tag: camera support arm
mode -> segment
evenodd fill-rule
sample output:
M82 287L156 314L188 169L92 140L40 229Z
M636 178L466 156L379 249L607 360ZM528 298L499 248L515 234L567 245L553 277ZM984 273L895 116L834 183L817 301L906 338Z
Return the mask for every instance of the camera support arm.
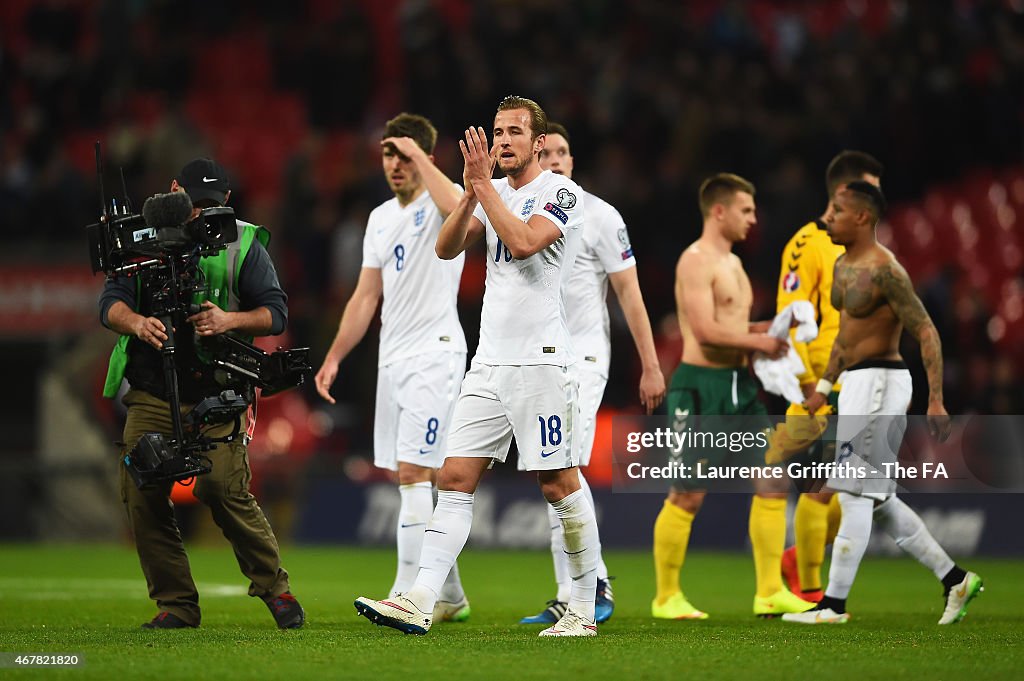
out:
M160 352L162 361L162 365L171 413L174 441L179 445L185 442L184 430L182 421L178 379L175 361L176 342L173 315L170 310L157 317L164 326L167 337ZM168 258L172 282L177 279L176 263L174 258ZM175 289L172 294L173 299L171 309L177 308L177 293Z

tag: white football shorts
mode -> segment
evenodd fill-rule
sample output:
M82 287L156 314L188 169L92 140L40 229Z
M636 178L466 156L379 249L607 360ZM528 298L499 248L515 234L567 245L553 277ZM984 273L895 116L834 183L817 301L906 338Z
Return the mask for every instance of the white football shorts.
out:
M474 362L466 376L456 404L448 440L448 457L487 457L499 462L505 462L513 435L516 439L519 456L519 469L531 471L564 469L580 465L579 442L575 430L579 417L576 381L567 367L551 365L505 365L495 366Z
M844 372L842 379L842 389L839 394L839 414L836 435L836 463L863 469L867 475L833 475L827 485L831 489L882 501L896 493L897 483L888 477L882 463L896 462L907 425L906 415L912 396L912 379L909 371L905 369L871 367Z
M444 461L446 439L454 406L465 371L466 353L434 352L407 358L379 368L375 412L374 443L374 466L396 471L400 462L438 469Z
M597 415L601 404L608 379L599 372L578 368L582 365L578 363L570 369L577 378L580 410L578 434L581 450L581 457L580 466L587 466L590 462L596 431Z

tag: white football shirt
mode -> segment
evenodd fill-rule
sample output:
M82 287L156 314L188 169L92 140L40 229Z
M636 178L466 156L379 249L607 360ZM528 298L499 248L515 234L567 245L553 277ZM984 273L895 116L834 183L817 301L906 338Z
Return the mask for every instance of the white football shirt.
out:
M582 244L573 269L566 292L566 306L569 329L577 355L577 368L600 373L604 378L608 376L611 349L609 316L606 301L609 274L635 267L636 263L624 221L617 210L599 197L584 191L586 212L582 233Z
M380 343L378 365L384 366L405 358L436 351L466 352L467 346L456 308L457 295L465 260L463 253L451 260L442 260L435 254L435 244L443 220L429 193L425 191L405 208L394 197L371 211L364 238L362 267L381 269L383 285Z
M514 215L525 222L536 214L548 219L562 232L562 236L542 251L521 260L513 259L498 237L480 204L473 213L486 227L487 266L481 321L480 340L475 361L490 365L538 365L545 364L567 366L575 362L576 357L567 325L564 294L579 247L583 221L584 201L582 189L570 180L545 170L530 183L515 191L504 178L492 181L504 204Z

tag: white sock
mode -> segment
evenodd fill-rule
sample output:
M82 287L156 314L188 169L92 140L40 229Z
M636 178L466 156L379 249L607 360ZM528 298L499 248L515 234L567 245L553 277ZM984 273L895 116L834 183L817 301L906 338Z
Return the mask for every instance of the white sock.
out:
M415 583L406 595L423 612L431 612L459 554L467 542L470 532L473 514L473 495L455 491L439 491L437 504L432 517L425 531L418 574Z
M833 545L828 584L825 595L832 598L844 599L848 597L870 538L872 522L872 513L873 501L869 498L839 492L839 501L842 511L842 519Z
M453 603L458 602L466 596L462 585L457 563L457 561L452 567L439 595L439 599L444 601ZM436 506L438 491L436 484L432 486L432 507Z
M444 601L451 603L456 603L460 601L466 596L460 578L457 563L454 563L442 587L439 598Z
M553 506L548 504L547 509L551 532L551 551L557 588L556 600L564 603L568 601L572 582L567 558L564 548L565 547L562 523Z
M566 555L572 581L568 606L590 620L594 620L597 579L597 565L600 545L595 515L592 505L588 502L582 490L578 490L551 504L562 523Z
M595 512L595 522L596 520L596 507L590 486L584 476L581 469L579 469L579 478L582 489L591 506ZM598 558L597 577L604 580L608 580L608 570L603 558L603 553L599 543L598 554Z
M900 548L930 570L940 580L954 567L955 563L929 532L917 513L896 496L892 496L874 510L874 517L879 526L892 537Z
M397 548L397 569L395 579L389 595L407 592L411 587L418 573L420 557L425 529L433 511L432 484L428 481L399 486L400 508L396 530Z

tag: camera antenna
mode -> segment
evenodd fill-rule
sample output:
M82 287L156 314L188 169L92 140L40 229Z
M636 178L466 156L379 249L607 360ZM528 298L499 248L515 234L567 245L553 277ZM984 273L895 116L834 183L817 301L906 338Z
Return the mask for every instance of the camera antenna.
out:
M104 192L101 158L101 144L98 139L94 144L94 150L97 176L100 195L102 214L105 222L109 219L109 215L107 209Z
M123 194L123 209L124 214L128 214L132 213L131 201L127 189L123 167L124 166L120 166L119 169Z

